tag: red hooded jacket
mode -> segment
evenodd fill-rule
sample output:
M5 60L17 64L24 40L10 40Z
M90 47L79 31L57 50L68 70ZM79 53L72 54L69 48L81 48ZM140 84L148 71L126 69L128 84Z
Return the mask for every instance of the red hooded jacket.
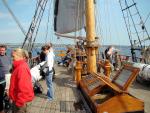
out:
M20 60L18 61L14 61L13 64L13 70L10 82L9 95L12 100L15 104L15 105L19 107L24 106L25 103L33 100L34 96L34 93L32 83L31 75L30 70L27 63L26 64L25 60Z

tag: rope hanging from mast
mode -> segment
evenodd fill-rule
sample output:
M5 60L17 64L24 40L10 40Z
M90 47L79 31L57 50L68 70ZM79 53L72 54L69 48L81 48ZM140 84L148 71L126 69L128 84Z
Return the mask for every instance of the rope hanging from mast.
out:
M28 51L32 51L36 37L38 32L42 17L43 17L43 14L45 10L46 5L48 0L39 0L38 3L38 5L35 11L35 13L33 17L33 19L31 23L28 31L24 41L22 45L22 48L24 48L28 50ZM27 42L28 40L28 44L26 44Z
M46 44L47 40L49 28L49 24L51 12L51 7L52 7L51 3L52 5L52 0L50 0L49 3L48 15L46 27L46 30L45 41ZM51 40L50 39L50 41L51 41Z
M24 35L26 35L26 31L25 31L17 18L14 14L13 12L6 1L7 0L2 0L2 1L4 5L8 10L11 15L17 24L20 29Z
M144 22L144 24L145 24L150 16L150 11L147 17Z
M80 15L79 16L80 12L80 2L82 1L78 0L76 14L77 12L76 23L75 21L76 25L76 30L77 31L80 25L81 25L81 21L79 17ZM75 40L74 41L77 47L77 33L76 31L75 33ZM74 52L76 58L77 54L77 52L79 56L80 55L82 54L78 51L80 50L75 50L75 54ZM79 36L81 36L81 31L79 31ZM81 60L80 58L79 60Z
M150 38L149 34L145 26L145 23L144 23L140 14L138 10L137 5L134 0L119 0L120 5L122 12L125 23L127 30L129 38L131 45L132 60L136 62L137 58L136 60L136 55L135 50L141 50L145 47L146 41L148 41ZM146 35L146 39L145 37ZM140 48L139 46L140 44Z

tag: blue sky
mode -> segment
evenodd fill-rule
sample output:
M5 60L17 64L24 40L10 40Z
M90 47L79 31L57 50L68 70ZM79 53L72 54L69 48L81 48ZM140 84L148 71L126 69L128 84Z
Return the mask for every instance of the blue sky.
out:
M96 34L100 37L101 43L102 44L125 45L129 45L129 41L127 33L122 15L118 1L119 0L97 0L97 5L96 7L97 11L96 15L99 15L99 21L96 23L98 31L100 31ZM22 43L25 37L9 13L4 5L3 6L2 0L0 0L0 43ZM36 3L37 0L7 0L8 4L13 11L15 15L18 19L24 28L26 33L28 29L35 11ZM54 43L71 43L75 40L71 40L62 38L58 40L53 34L52 36L53 31L52 30L52 19L49 24L49 29L48 38L46 39L45 37L46 31L47 15L50 2L49 4L48 2L41 24L38 35L36 41L36 42L40 42L44 43L46 40L50 40ZM150 0L134 0L137 2L137 6L141 15L142 15L143 19L144 20L145 20L150 11ZM150 18L149 18L146 23L146 27L147 27L149 34L150 32Z

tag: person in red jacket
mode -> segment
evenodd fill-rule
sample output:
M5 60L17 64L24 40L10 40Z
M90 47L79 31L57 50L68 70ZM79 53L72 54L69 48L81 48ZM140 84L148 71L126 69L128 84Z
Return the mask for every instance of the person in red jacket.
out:
M11 76L9 92L9 96L13 103L13 113L25 113L27 112L27 108L26 106L27 102L28 102L32 101L34 97L34 93L32 83L30 70L28 65L26 61L27 56L27 52L24 50L19 48L12 50L13 67L12 75Z

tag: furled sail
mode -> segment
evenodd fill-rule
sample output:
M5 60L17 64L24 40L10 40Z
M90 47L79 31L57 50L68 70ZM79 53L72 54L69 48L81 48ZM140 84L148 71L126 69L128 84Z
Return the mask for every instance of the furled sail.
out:
M85 4L84 6L85 0L55 0L54 17L54 28L55 32L57 32L61 34L73 32L79 30L84 27L85 27Z
M62 37L64 37L72 39L84 40L86 38L82 36L75 37L77 36L68 35L64 34L60 34L56 32L55 35Z

